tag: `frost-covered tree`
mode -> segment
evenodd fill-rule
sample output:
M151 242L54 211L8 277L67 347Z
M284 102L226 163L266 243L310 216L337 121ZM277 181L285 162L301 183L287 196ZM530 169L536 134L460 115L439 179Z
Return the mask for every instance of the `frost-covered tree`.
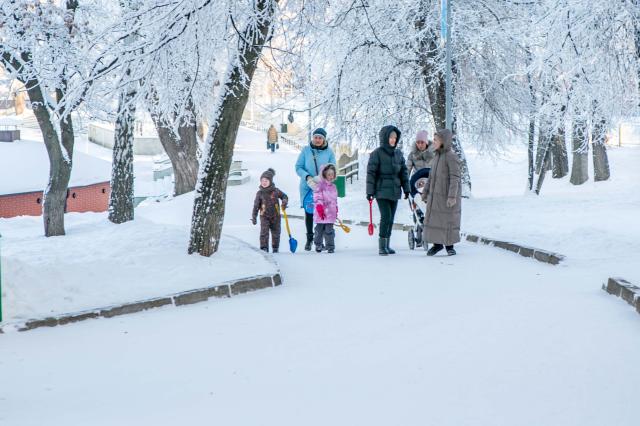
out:
M88 77L92 72L99 73L102 69L101 65L93 60L100 51L91 42L95 22L109 22L108 18L97 11L107 9L99 0L88 0L81 4L76 0L49 2L34 0L11 0L0 3L0 61L8 72L23 83L42 134L49 159L49 181L44 191L43 210L44 231L46 236L64 235L64 216L68 186L72 167L74 140L74 128L71 114L78 109L87 96L95 80Z
M136 96L140 84L136 81L127 81L120 89L118 101L114 131L114 141L112 157L112 174L110 184L111 188L108 211L108 219L114 223L123 223L134 219L134 182L133 153L134 131L136 112ZM120 6L125 12L122 16L127 16L127 12L137 12L142 4L136 0L120 0ZM132 64L128 63L124 68L122 76L124 80L130 80L132 72ZM128 46L135 42L137 34L134 32L125 36L123 43Z
M256 0L247 3L240 2L228 17L236 32L232 40L238 45L230 62L218 101L212 113L212 122L206 141L195 196L191 229L191 234L188 252L206 256L210 256L218 250L224 218L227 183L236 138L242 115L248 99L250 84L264 45L271 35L277 7L277 0ZM238 28L236 22L242 22L242 29Z

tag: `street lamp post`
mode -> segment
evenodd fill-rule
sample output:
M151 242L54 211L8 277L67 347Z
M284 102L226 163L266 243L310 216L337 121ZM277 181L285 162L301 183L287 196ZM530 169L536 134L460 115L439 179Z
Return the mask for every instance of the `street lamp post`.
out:
M452 78L451 35L451 0L442 0L442 12L445 18L441 20L441 25L443 25L445 34L446 68L445 74L446 118L446 128L452 130L453 119L452 114Z

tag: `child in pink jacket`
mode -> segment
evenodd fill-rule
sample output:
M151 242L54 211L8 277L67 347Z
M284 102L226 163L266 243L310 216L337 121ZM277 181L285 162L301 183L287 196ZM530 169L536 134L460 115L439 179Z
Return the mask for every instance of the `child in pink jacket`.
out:
M325 247L329 253L334 253L335 249L335 235L334 224L337 218L338 213L337 194L337 189L334 183L337 174L336 167L332 164L327 164L320 168L320 173L316 187L313 194L315 209L314 214L315 232L314 241L316 250L319 254Z

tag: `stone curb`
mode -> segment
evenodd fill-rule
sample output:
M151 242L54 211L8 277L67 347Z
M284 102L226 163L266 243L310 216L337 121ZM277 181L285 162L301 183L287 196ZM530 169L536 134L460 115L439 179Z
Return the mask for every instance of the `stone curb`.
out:
M0 327L0 334L12 331L26 331L43 327L51 327L73 323L95 318L110 318L144 311L165 306L182 306L206 301L212 298L226 298L261 289L282 285L282 278L279 272L272 275L261 275L228 282L214 286L172 294L164 297L148 299L124 304L59 315L45 318L9 323Z
M530 258L540 262L553 265L557 265L566 259L564 255L541 249L526 246L516 243L498 240L469 233L461 233L461 236L465 239L470 242L492 246L516 253L524 257Z
M189 290L172 294L166 296L154 298L71 313L67 313L49 317L9 323L0 325L0 334L15 331L21 332L43 327L52 327L74 323L95 318L108 318L135 313L166 306L182 306L206 301L212 298L227 298L253 291L282 285L283 279L276 261L272 256L254 247L243 241L231 236L224 236L235 240L257 252L264 257L270 263L276 266L276 273L268 275L260 275L237 279L198 289Z
M625 279L612 277L608 279L607 285L603 284L602 289L608 293L618 297L622 299L635 308L640 315L640 287L632 284Z
M560 254L541 249L526 246L515 243L493 239L473 234L461 232L461 236L470 242L483 244L492 246L519 254L524 257L531 258L537 261L553 265L557 265L565 259L565 256ZM393 230L409 231L414 226L398 223L393 223ZM350 224L358 226L368 226L369 222L365 221L359 222L347 219L341 221L346 224ZM304 216L296 215L289 215L289 217L297 219L304 219Z

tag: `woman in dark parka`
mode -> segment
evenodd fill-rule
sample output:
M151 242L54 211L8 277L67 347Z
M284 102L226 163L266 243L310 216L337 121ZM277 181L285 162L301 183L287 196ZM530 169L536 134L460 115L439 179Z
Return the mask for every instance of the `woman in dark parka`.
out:
M366 187L368 200L376 199L380 213L381 219L379 230L379 255L395 254L394 250L390 248L390 238L398 202L403 191L406 199L410 191L408 173L403 153L397 147L400 140L401 132L394 125L383 126L379 133L380 146L371 153L367 168L367 183Z

